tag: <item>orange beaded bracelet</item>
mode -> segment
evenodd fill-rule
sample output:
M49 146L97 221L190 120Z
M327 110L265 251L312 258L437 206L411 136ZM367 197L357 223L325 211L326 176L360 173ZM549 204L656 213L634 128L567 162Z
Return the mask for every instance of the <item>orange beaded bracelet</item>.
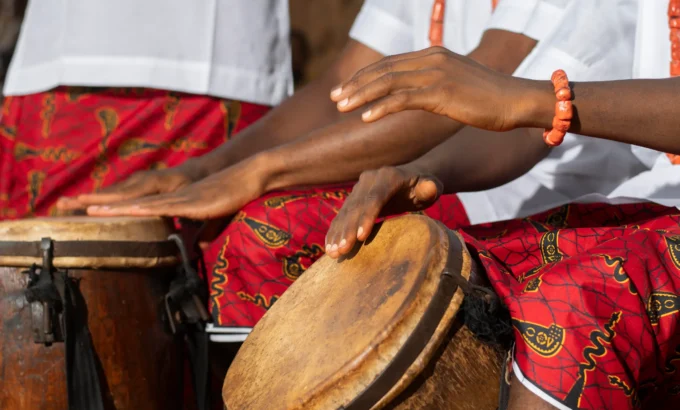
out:
M557 99L555 111L555 117L553 118L552 129L544 131L543 138L546 144L550 146L557 146L561 144L567 132L571 125L571 121L573 117L572 94L567 74L561 69L554 72L551 78Z

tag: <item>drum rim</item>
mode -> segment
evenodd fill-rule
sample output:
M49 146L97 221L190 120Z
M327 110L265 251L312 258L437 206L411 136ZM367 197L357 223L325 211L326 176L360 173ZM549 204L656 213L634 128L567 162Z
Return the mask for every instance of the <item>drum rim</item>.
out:
M53 258L89 258L110 257L133 258L162 258L178 256L178 248L172 240L154 241L94 241L90 240L72 241L65 241L53 240L54 247ZM0 241L0 257L15 257L40 258L42 254L40 247L40 241Z
M416 362L428 346L442 321L446 319L446 314L459 287L452 275L459 274L465 265L464 257L458 258L456 252L461 250L464 245L458 236L438 221L434 221L446 232L448 242L447 257L436 292L415 328L393 358L385 367L377 378L370 384L351 402L343 408L347 410L356 410L372 408L390 393ZM449 320L453 322L457 315L453 315ZM436 348L443 342L438 341Z
M390 365L404 348L406 342L423 321L424 314L432 301L443 298L435 297L442 281L442 274L447 271L452 271L457 274L454 280L458 284L448 284L451 295L441 316L429 321L434 329L434 336L426 337L418 348L398 374L388 385L381 388L387 395L379 394L374 404L383 405L383 399L392 400L419 374L419 369L414 374L412 370L418 368L423 360L429 361L436 350L443 342L450 326L454 323L463 298L462 290L466 288L471 270L472 261L462 238L457 232L450 230L440 222L423 215L404 215L397 219L427 221L430 232L437 232L438 241L430 244L440 249L438 263L426 262L421 269L429 269L425 266L430 265L430 280L431 284L430 299L420 312L417 318L409 328L409 333L404 340L395 345L391 359L380 366L377 374L365 383L356 378L357 370L383 361L378 356L374 357L375 349L371 349L371 359L360 365L351 361L337 369L341 374L345 369L349 378L339 378L334 381L328 380L306 392L303 397L293 398L293 408L325 408L332 402L323 398L323 393L334 389L347 382L356 386L364 386L359 390L355 390L351 396L341 395L334 398L339 399L344 396L342 408L346 409L349 404L355 402L357 397L364 394L385 371L390 371ZM248 367L246 362L239 361L238 371L233 367L246 350L242 350L228 372L223 385L223 398L227 404L246 403L242 400L243 396L231 387L229 380ZM457 256L461 265L452 268L451 264ZM398 338L388 337L388 344L396 343ZM356 406L362 408L369 408L373 405ZM325 269L328 262L325 262L320 269ZM256 352L258 348L247 352ZM409 227L410 223L406 223L405 227ZM249 344L247 339L244 347ZM448 278L443 282L450 282Z

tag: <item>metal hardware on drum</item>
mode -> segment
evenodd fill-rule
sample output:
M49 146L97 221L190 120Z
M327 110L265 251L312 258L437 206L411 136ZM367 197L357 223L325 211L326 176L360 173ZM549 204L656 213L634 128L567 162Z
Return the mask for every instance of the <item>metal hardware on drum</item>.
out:
M188 325L194 325L198 324L203 325L209 321L210 317L200 297L201 292L204 284L191 264L190 259L182 238L178 234L173 234L168 237L169 241L174 241L180 251L181 261L181 267L175 280L171 283L170 288L164 299L165 310L167 315L167 320L173 334L178 334L178 327Z
M0 222L0 334L0 385L0 409L25 410L95 410L114 409L183 410L182 395L183 354L180 340L166 332L159 314L180 259L177 243L166 238L174 231L171 225L160 218L119 218L64 217L60 218L38 218Z

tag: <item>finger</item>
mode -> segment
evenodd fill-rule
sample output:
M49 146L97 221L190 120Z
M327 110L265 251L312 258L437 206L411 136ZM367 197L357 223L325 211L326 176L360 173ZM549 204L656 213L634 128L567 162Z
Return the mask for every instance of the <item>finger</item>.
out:
M332 222L326 237L326 246L325 248L326 254L333 258L338 258L340 255L338 251L339 245L342 241L343 233L348 222L352 218L351 214L354 209L353 200L349 196L341 210Z
M357 236L356 234L358 226L358 222L362 212L361 205L353 203L348 211L339 228L339 234L333 243L331 251L339 256L349 253L353 248L357 241Z
M143 184L132 184L134 185L116 187L112 186L107 190L103 190L97 193L79 195L76 199L80 204L85 206L90 205L108 204L130 200L156 194L158 193L158 189L156 187Z
M420 70L418 71L409 71L388 73L361 87L347 93L347 97L337 104L337 109L342 112L350 112L368 103L392 94L395 94L406 91L415 91L430 87L436 80L433 70Z
M339 103L352 93L357 89L381 76L389 73L409 71L417 70L432 65L431 61L425 58L437 52L431 49L426 49L417 52L387 57L358 71L347 81L333 88L331 92L331 100Z
M399 112L409 110L424 110L437 113L434 110L444 102L439 101L436 94L429 89L411 91L390 95L374 104L371 108L362 114L362 120L367 123L374 122L388 115Z
M86 206L73 197L61 197L56 201L56 206L59 211L73 211L86 208L84 207Z
M116 216L125 215L140 216L147 215L170 216L185 216L183 215L165 215L160 213L169 206L183 203L189 201L184 196L169 194L164 194L140 199L105 205L94 205L86 207L88 215L99 216Z
M421 178L417 182L413 190L415 203L424 207L428 207L438 199L442 191L442 187L438 185L438 183L431 179Z
M359 219L357 226L357 230L356 235L358 240L365 241L369 236L372 231L376 221L380 215L381 212L387 203L394 194L393 189L388 189L388 185L384 184L376 184L369 193L366 198L362 214Z

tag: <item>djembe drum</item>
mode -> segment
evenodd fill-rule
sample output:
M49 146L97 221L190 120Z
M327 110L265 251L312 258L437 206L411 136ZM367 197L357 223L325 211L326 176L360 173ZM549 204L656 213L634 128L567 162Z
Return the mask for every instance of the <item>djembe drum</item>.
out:
M463 289L469 290L469 278L474 264L460 237L437 222L423 216L409 215L389 220L376 227L373 236L355 253L337 262L324 256L302 275L264 316L242 346L227 374L222 395L228 410L359 409L470 409L481 410L497 408L502 353L477 341L457 314L464 297Z
M0 409L14 410L117 409L179 409L181 405L180 348L160 319L164 298L178 262L178 246L167 238L173 231L163 220L154 218L104 218L71 217L67 218L41 218L0 223L0 393Z

